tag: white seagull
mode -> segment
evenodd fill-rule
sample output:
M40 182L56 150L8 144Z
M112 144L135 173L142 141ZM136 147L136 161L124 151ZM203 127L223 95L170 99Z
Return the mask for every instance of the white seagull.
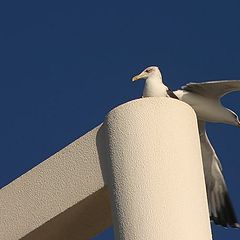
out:
M194 109L198 118L198 124L202 155L208 202L210 218L214 223L226 227L240 228L240 226L235 215L228 193L227 187L222 172L222 168L219 160L208 138L205 127L205 121L224 123L234 125L240 127L240 123L237 114L231 110L223 107L220 101L221 97L230 92L240 90L240 80L213 81L201 83L190 83L182 87L182 90L178 90L173 92L163 84L161 73L158 67L154 66L146 68L142 73L132 78L133 82L140 79L146 79L143 95L143 97L170 97L178 99L187 103Z
M178 98L167 86L163 84L162 77L161 73L158 67L154 66L152 66L147 68L139 74L132 78L132 81L135 81L141 79L146 79L145 86L143 92L143 97L170 97L178 99Z

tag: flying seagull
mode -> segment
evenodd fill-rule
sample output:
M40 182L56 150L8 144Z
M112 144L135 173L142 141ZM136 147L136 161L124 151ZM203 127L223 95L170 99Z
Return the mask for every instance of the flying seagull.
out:
M222 105L220 101L221 97L233 91L240 91L240 80L224 80L222 81L213 81L198 83L189 83L180 90L174 91L175 95L181 100L189 104L196 112L198 119L198 124L201 147L205 179L207 192L209 209L211 218L216 224L228 227L238 228L240 227L235 214L229 197L227 187L222 172L222 167L217 155L207 136L205 125L205 121L223 123L233 125L240 127L240 122L236 113Z
M228 81L217 81L202 83L189 83L180 90L172 92L169 88L164 85L160 71L156 66L146 68L142 73L132 78L132 80L146 79L143 95L143 97L172 97L183 101L192 106L196 113L198 118L198 124L201 148L203 162L204 172L208 202L210 218L215 224L227 227L239 228L240 226L235 215L228 193L226 184L222 172L222 168L219 160L208 138L205 127L205 121L216 122L220 122L238 126L240 125L237 115L232 111L222 106L219 100L219 98L229 92L240 90L240 81L236 80Z

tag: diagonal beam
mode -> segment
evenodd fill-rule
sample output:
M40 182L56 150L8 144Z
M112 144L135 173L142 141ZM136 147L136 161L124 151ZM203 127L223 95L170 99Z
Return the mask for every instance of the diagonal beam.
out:
M0 204L1 202L0 213L1 218L0 225L0 240L16 240L28 235L29 237L41 232L41 229L50 229L47 227L60 224L64 216L70 217L71 207L79 212L82 210L81 204L93 207L92 199L99 200L102 204L103 199L98 198L103 195L106 201L106 193L102 190L95 195L93 194L104 187L104 181L102 175L102 171L99 162L99 156L96 144L96 138L100 125L94 129L57 153L34 168L11 183L0 190ZM93 228L92 236L96 234L96 230L102 231L105 227L109 225L110 220L109 215L105 222L100 225ZM79 233L89 236L89 228L83 227ZM106 216L106 212L99 211L100 215ZM83 200L90 196L90 202ZM94 225L94 217L92 223L88 222L88 225ZM39 229L35 232L28 234L36 229ZM54 239L52 238L43 238L46 239ZM58 216L61 212L63 214Z
M30 233L26 236L20 240L63 240L67 239L74 240L87 240L96 235L108 227L112 224L111 212L109 198L108 194L107 187L104 187L91 195L82 201L79 202L73 206L44 224Z

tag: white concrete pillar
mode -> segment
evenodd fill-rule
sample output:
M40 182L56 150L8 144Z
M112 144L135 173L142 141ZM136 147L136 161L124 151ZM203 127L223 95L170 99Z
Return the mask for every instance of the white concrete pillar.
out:
M144 98L124 104L116 108L109 113L104 123L105 136L107 139L106 146L108 150L106 159L108 174L107 179L112 198L113 217L116 239L125 240L210 240L211 236L204 180L196 118L193 110L186 104L176 100L164 98Z

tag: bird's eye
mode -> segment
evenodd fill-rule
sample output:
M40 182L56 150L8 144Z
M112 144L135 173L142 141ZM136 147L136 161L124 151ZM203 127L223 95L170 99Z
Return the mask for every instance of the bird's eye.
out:
M151 69L146 69L145 71L148 73L149 73L153 70Z

